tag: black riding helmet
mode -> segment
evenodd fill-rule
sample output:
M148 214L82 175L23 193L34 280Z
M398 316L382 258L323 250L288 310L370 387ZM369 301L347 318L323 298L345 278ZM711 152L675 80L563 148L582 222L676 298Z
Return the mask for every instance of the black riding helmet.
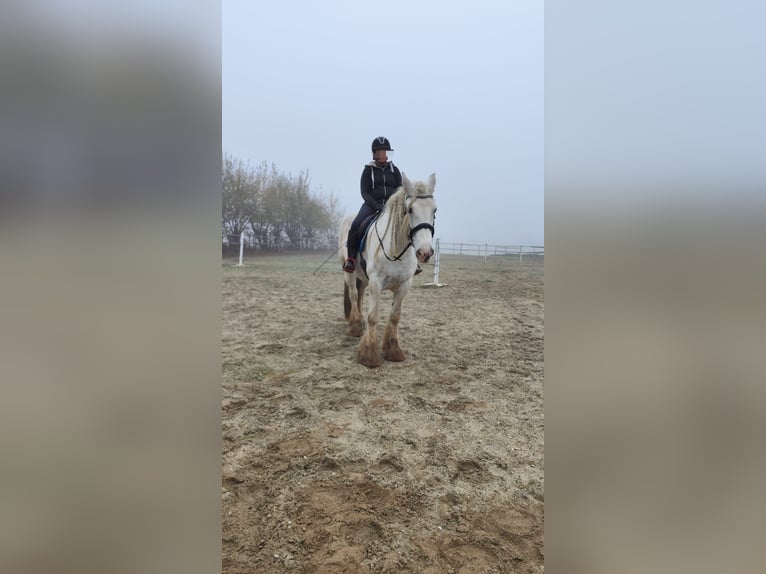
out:
M371 147L373 153L377 150L382 149L389 151L395 151L391 147L388 139L384 137L378 137L373 140Z

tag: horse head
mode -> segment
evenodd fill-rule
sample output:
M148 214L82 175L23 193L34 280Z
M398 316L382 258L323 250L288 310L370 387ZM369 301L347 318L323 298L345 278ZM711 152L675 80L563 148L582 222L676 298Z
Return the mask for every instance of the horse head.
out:
M405 174L402 174L403 184L405 191L405 206L410 228L409 237L414 247L417 258L420 263L426 263L434 253L433 243L435 215L437 209L434 197L435 175L433 172L426 183L419 181L412 183Z

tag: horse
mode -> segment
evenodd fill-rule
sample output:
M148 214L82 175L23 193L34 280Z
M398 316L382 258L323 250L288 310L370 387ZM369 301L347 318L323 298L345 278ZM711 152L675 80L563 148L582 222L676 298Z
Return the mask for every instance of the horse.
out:
M403 362L406 357L399 344L399 325L403 300L409 291L418 263L427 263L434 252L433 243L436 204L434 198L435 174L431 174L427 182L417 181L413 183L402 173L403 185L389 198L379 215L364 233L364 246L359 250L357 265L354 273L344 272L344 312L347 323L346 335L361 337L356 359L362 364L371 368L380 366L382 362L377 332L380 302L384 290L392 291L394 296L392 307L385 329L382 344L383 356L387 361ZM347 258L346 239L354 216L349 216L342 221L339 234L339 250L341 263ZM369 287L369 299L367 321L363 321L362 312L365 290Z

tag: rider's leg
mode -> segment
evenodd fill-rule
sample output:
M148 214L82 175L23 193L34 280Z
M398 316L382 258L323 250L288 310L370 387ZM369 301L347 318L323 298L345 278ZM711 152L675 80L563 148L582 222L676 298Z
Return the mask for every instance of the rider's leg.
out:
M365 218L375 211L366 204L363 204L350 227L347 239L347 258L343 266L344 271L352 272L355 270L357 253L359 245L359 233L362 222Z

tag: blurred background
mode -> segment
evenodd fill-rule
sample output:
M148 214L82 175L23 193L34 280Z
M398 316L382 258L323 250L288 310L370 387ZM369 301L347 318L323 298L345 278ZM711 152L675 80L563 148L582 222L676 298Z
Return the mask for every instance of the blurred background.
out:
M763 21L766 9L756 2L623 2L546 2L546 420L546 571L575 573L652 572L760 572L763 568L760 545L764 534L764 466L763 447L766 359L764 207L766 168L762 161L764 128Z
M212 572L220 568L220 249L220 3L140 2L125 4L32 1L4 3L0 25L0 71L4 83L0 99L0 294L0 454L0 572Z

